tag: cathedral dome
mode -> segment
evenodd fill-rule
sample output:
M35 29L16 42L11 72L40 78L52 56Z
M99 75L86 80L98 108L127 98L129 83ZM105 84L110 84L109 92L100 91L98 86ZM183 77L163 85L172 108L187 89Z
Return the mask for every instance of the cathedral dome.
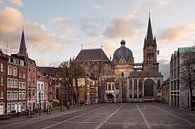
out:
M125 47L125 43L126 43L124 39L120 42L121 46L121 47L116 50L115 51L113 56L113 60L117 61L117 62L123 57L126 61L127 63L129 60L133 60L133 54L131 50L129 48Z

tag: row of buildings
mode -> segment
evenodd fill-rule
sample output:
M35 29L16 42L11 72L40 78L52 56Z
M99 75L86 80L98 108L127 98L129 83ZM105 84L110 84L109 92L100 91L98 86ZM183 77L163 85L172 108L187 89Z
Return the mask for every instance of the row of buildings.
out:
M28 111L42 110L46 110L54 106L65 105L65 103L62 103L63 97L65 97L65 93L62 93L62 88L60 84L59 68L47 67L38 67L35 61L29 57L27 52L25 40L24 31L22 31L22 35L19 50L17 54L6 55L1 49L0 52L0 115L12 113L18 113ZM97 91L98 89L95 80L90 78L91 77L85 78L79 78L79 91L81 92L80 97L82 103L97 103Z
M28 56L25 43L24 31L23 30L22 34L19 51L18 54L13 54L9 55L5 54L1 51L0 52L0 78L1 82L0 89L0 114L4 114L14 112L22 112L28 110L35 110L38 106L40 102L44 101L44 104L47 105L48 101L47 96L41 91L47 91L48 86L47 85L45 80L42 74L40 74L37 70L36 62L28 57Z

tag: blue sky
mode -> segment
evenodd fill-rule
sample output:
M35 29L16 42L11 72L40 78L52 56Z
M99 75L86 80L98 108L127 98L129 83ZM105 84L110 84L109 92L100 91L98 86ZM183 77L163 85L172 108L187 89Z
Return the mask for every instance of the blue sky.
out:
M43 66L57 66L60 62L68 60L72 57L76 57L80 50L82 44L84 49L95 48L100 48L102 46L108 57L112 56L114 51L119 47L122 37L127 41L126 46L133 51L135 62L142 62L143 54L143 41L146 34L148 19L148 14L150 9L151 15L153 32L157 39L158 48L160 52L158 59L160 63L160 70L166 77L168 74L168 64L171 54L179 47L195 46L195 15L193 14L195 11L195 0L189 0L185 1L181 0L56 0L58 1L50 0L0 0L0 47L5 52L7 41L8 43L8 54L17 53L20 40L22 27L24 27L29 56L36 60L37 64Z

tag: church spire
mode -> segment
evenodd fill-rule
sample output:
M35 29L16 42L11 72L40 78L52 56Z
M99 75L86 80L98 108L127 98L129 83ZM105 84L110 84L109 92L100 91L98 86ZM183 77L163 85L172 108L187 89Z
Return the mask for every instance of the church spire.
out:
M148 22L147 33L146 37L144 41L144 47L149 46L156 46L156 40L153 34L152 29L151 20L150 15L150 11L149 14L149 18Z
M25 38L24 33L24 29L22 29L22 35L20 44L19 53L17 53L21 56L28 57L27 50L26 49Z
M147 40L153 40L152 26L151 25L150 12L149 14L149 18L147 32Z

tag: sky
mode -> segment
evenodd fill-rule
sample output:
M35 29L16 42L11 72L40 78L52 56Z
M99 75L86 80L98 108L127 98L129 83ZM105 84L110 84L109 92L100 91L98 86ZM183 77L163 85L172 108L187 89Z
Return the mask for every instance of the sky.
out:
M160 70L165 77L165 80L169 75L169 63L172 53L180 47L188 47L195 46L195 5L195 0L113 0L35 0L0 0L0 47L3 52L9 54L18 52L22 29L23 27L25 32L26 44L29 57L35 60L38 66L57 66L62 62L77 56L81 49L103 48L108 57L112 57L115 50L120 47L120 40L125 39L127 47L131 49L133 53L135 63L141 63L143 60L143 42L146 35L149 13L150 11L153 33L157 39L157 48L160 52L157 58L160 64Z

